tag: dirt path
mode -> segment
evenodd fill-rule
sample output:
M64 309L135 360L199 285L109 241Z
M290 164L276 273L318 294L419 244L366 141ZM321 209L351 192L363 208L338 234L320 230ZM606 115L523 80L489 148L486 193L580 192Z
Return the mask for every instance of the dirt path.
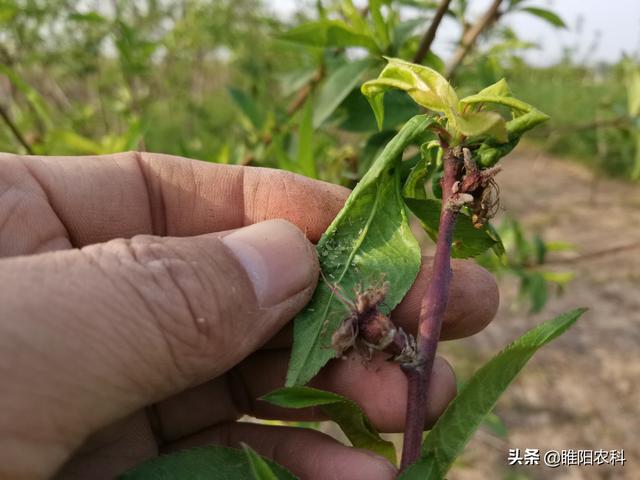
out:
M469 445L459 464L449 476L450 480L541 479L640 479L640 331L640 247L622 252L556 265L559 270L574 272L576 276L561 297L552 297L542 314L532 316L512 309L517 287L512 277L501 282L501 307L498 317L488 329L473 338L445 344L442 353L456 366L474 369L511 340L536 324L561 312L580 306L591 308L569 332L539 353L501 400L496 411L508 428L508 436L503 439L481 431ZM503 208L521 221L528 231L537 231L547 240L567 241L575 244L580 254L640 242L640 186L612 180L601 180L593 193L592 173L575 163L552 158L534 149L520 149L507 159L499 178ZM543 466L506 467L508 448L537 448L541 450L624 449L627 461L624 467L600 466L547 468Z

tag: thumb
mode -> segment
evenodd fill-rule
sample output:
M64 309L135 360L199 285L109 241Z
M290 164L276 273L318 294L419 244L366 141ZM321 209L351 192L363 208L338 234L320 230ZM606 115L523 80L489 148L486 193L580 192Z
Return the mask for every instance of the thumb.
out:
M319 269L314 248L298 228L283 220L272 220L226 233L187 238L166 238L143 236L93 245L81 249L0 260L0 376L8 387L0 398L0 443L7 444L1 432L13 432L14 447L21 430L28 436L57 435L80 442L86 435L143 406L220 375L263 344L307 303L315 286Z

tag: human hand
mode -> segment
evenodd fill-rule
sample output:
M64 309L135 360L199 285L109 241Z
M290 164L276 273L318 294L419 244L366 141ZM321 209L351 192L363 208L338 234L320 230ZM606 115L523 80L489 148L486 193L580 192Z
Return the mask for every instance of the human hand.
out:
M283 385L291 340L291 319L308 302L317 282L318 264L311 242L317 241L348 195L347 189L276 170L208 164L165 155L128 153L98 157L23 157L0 154L0 376L4 383L0 403L0 478L86 478L110 478L159 453L202 444L238 445L242 441L306 479L392 479L396 471L386 460L366 451L346 447L313 430L236 422L242 415L285 420L323 420L317 410L283 410L256 399ZM407 388L403 373L381 356L366 367L359 361L333 361L313 380L312 385L344 395L359 403L380 431L402 431ZM452 289L442 337L463 337L481 330L494 316L499 300L495 283L489 274L470 262L455 262ZM431 424L455 394L455 379L444 359L435 362L429 418ZM392 315L396 322L415 333L421 294L429 280L430 261L426 261L414 287Z

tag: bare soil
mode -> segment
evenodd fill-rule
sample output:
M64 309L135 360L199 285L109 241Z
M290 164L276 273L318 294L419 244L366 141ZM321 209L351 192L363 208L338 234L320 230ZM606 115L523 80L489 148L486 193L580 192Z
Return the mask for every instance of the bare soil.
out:
M439 351L460 371L472 371L513 339L537 324L566 310L585 305L589 310L570 331L539 352L500 400L496 412L509 431L504 439L483 430L479 431L449 476L449 480L522 479L640 479L640 272L640 185L605 178L594 183L594 174L576 163L551 157L529 146L519 149L504 161L504 170L498 177L504 213L517 217L527 230L540 233L546 240L572 242L577 251L555 255L554 269L574 272L576 276L561 296L553 295L542 313L534 315L513 308L517 292L517 281L511 276L500 281L501 306L496 320L484 331L472 338L444 343ZM626 460L625 466L571 466L552 469L542 465L513 467L507 465L508 448L537 448L541 450L624 449ZM621 251L592 256L588 254L622 246L627 247Z

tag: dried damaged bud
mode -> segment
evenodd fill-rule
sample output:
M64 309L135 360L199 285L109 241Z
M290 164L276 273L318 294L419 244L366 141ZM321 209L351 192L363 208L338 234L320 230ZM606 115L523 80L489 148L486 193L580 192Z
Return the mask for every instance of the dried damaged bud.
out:
M389 318L377 308L384 300L388 291L388 284L384 282L379 286L372 286L362 292L361 288L356 289L355 301L351 302L341 294L337 287L331 287L334 293L349 310L349 315L342 323L332 336L332 348L340 358L352 347L358 347L358 342L366 344L366 348L376 348L379 339L389 334L393 326Z
M464 167L464 173L461 180L456 182L453 187L453 194L450 198L447 207L458 212L462 206L469 206L471 210L471 219L474 227L479 228L483 227L489 219L493 217L497 212L499 207L499 190L494 178L496 174L500 171L500 167L493 167L481 171L473 159L469 149L463 147L462 151Z
M355 307L358 314L366 314L369 310L376 309L383 302L388 292L389 286L387 282L382 282L382 284L378 286L372 286L368 288L363 292L359 289L356 290L356 294Z
M471 207L472 213L472 222L475 228L481 228L486 224L488 220L494 217L499 208L499 189L497 184L492 178L476 195Z
M366 315L363 315L359 320L359 336L369 346L377 350L384 350L392 341L397 329L389 317L381 312L376 308Z
M332 337L332 348L339 357L343 357L346 352L353 347L365 360L369 360L374 350L385 351L391 354L390 360L396 361L402 364L409 364L415 362L416 350L414 338L395 325L388 316L379 309L385 298L388 291L388 283L384 282L380 285L370 287L365 290L357 289L355 300L352 302L339 293L336 287L332 287L335 294L349 309L349 315L334 333Z
M394 339L394 348L393 353L389 360L399 363L403 366L414 365L418 364L418 350L415 337L405 332L400 328L398 328L398 333Z
M356 338L358 334L356 318L355 320L353 316L346 318L340 326L334 333L332 336L331 348L336 352L337 357L343 357L348 350L355 346Z

